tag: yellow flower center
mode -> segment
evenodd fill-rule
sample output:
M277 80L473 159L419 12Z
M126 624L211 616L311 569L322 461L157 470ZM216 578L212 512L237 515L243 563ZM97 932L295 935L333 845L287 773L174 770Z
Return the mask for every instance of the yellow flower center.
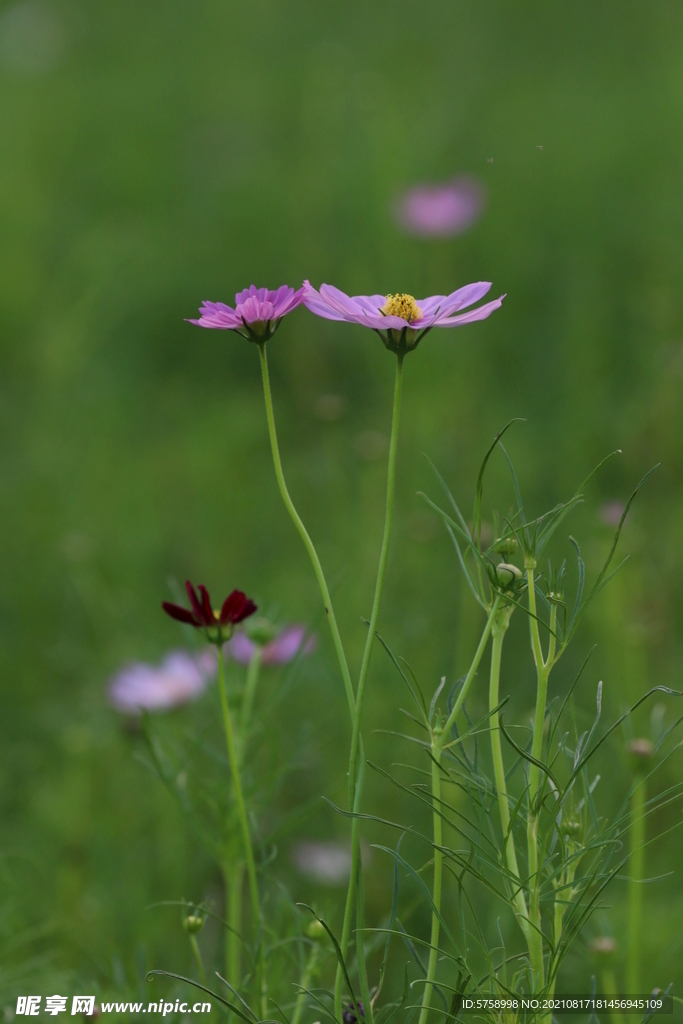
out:
M397 293L393 295L388 293L386 302L381 311L386 315L396 316L401 318L409 323L422 317L422 310L418 307L415 299L412 295L405 293L401 294Z

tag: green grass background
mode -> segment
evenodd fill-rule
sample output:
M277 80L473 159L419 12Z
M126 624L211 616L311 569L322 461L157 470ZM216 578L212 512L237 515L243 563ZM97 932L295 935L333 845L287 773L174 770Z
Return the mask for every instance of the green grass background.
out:
M421 452L429 454L467 506L479 462L494 433L512 416L526 417L508 443L529 505L537 512L566 496L607 451L624 449L598 476L572 525L594 574L611 541L597 511L603 501L624 500L647 469L661 461L623 534L624 551L632 556L620 579L599 598L554 686L561 693L592 643L600 644L578 699L588 721L600 677L610 718L652 684L680 685L683 558L683 188L683 8L673 0L558 3L439 0L320 4L299 0L118 0L40 0L24 5L44 28L37 44L21 36L12 3L0 10L0 333L0 681L0 843L6 940L13 965L49 963L105 988L129 985L149 967L189 968L189 950L173 912L144 910L153 900L220 895L218 876L161 786L134 757L138 744L106 704L106 681L126 660L158 658L184 638L159 610L169 578L202 580L218 595L238 585L286 618L322 625L311 567L279 500L270 463L255 349L229 333L200 331L183 322L204 299L229 301L245 285L330 281L350 293L407 290L419 297L485 278L509 297L485 324L431 334L406 364L396 520L380 629L429 690L465 668L481 624L463 589L448 539L415 492L437 490ZM286 320L268 349L282 449L290 486L334 584L340 622L357 670L371 598L382 517L384 462L362 457L363 432L388 433L394 365L374 334L298 311ZM302 766L278 797L284 807L343 786L349 728L327 634L319 628L320 647L269 728L283 758L302 749ZM478 226L456 240L429 242L404 237L392 221L391 204L405 186L465 172L488 187L489 205ZM645 887L645 985L681 980L680 840L676 831L647 853L648 874L675 874ZM385 657L375 654L366 713L369 754L387 766L397 753L373 728L395 728L405 693ZM534 702L524 624L513 625L502 685L520 722ZM628 769L618 740L606 765L600 796L608 810L628 788ZM378 853L371 868L370 911L376 921L386 909L390 885ZM625 886L616 882L599 926L618 935L624 930ZM323 811L300 828L301 836L344 837L346 824ZM369 778L367 801L412 814L380 779ZM316 400L326 393L344 399L344 415L332 424L316 417ZM512 499L502 465L493 462L491 495L505 514ZM584 944L572 969L583 988L594 968ZM289 866L287 842L280 851L283 874L299 895L309 891ZM671 828L681 815L675 808L655 828ZM673 762L663 783L678 781L682 764ZM646 711L632 728L648 731ZM570 554L566 529L557 550Z

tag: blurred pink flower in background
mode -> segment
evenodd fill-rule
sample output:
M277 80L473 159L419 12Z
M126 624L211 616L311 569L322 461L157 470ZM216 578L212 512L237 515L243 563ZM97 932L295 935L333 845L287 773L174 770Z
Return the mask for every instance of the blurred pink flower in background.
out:
M348 879L351 868L351 853L350 849L339 843L332 841L325 842L307 841L301 841L293 849L291 855L294 864L302 874L309 877L322 884L332 886L342 884Z
M284 664L292 661L300 650L303 655L309 654L316 648L316 638L314 633L307 637L307 628L302 625L293 625L284 628L278 635L262 646L261 655L262 663L268 665ZM234 660L244 664L249 664L257 644L244 633L240 632L234 635L227 645L228 652Z
M613 527L618 526L625 509L625 503L617 501L609 501L600 506L599 513L601 520L607 525Z
M183 651L172 651L158 666L141 663L135 663L121 670L112 680L108 689L109 701L117 710L125 714L138 715L142 710L161 711L179 706L199 697L205 689L207 681L216 674L216 659L212 651L205 651L198 655L193 656Z
M447 237L462 233L476 221L484 209L486 198L485 186L476 179L463 176L439 185L419 185L405 192L395 204L394 212L397 222L407 233L423 237Z
M334 841L302 840L294 845L290 852L290 858L300 873L324 885L332 886L342 884L348 879L352 863L350 846ZM372 851L366 843L361 842L361 859L365 868L370 865L372 858Z

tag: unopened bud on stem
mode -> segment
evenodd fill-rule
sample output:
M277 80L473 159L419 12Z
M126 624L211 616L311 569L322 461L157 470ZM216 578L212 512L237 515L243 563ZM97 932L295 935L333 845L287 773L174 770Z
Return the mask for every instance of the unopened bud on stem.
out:
M494 550L505 558L507 558L515 554L518 546L517 540L514 536L510 535L497 540L494 545Z
M203 928L204 920L201 916L193 914L186 916L183 922L183 925L186 931L191 935L198 933Z
M523 577L522 571L512 563L500 562L496 568L496 574L499 584L503 587L507 588Z

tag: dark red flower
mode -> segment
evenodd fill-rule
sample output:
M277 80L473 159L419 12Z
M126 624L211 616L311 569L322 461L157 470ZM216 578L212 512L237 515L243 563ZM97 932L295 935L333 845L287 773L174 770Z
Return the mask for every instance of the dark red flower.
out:
M191 606L191 610L170 602L162 602L162 608L170 617L194 627L203 629L236 625L256 612L257 605L241 591L233 590L224 601L219 612L213 610L209 594L205 586L198 585L199 596L189 580L185 585Z

